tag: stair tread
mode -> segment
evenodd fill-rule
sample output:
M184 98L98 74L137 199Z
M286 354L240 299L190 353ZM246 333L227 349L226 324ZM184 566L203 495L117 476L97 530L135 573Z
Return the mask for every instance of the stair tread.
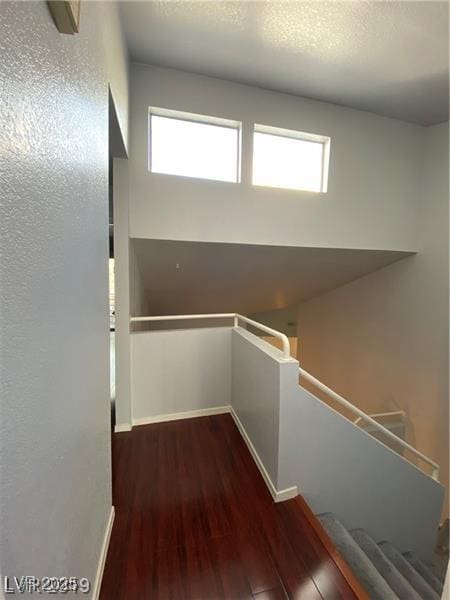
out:
M350 534L358 545L368 557L382 577L383 577L391 588L401 600L421 600L420 596L414 589L408 580L400 573L396 567L387 557L368 533L361 529L350 530Z
M317 517L355 574L370 596L371 600L399 600L399 598L377 570L368 557L355 541L346 528L338 520L332 513L325 513Z
M412 552L408 552L403 554L404 557L413 567L425 580L438 594L442 595L443 589L443 584L440 580L428 566L422 561Z
M400 552L389 542L380 542L379 546L390 561L395 565L398 570L410 583L423 600L440 600L440 596L425 580Z

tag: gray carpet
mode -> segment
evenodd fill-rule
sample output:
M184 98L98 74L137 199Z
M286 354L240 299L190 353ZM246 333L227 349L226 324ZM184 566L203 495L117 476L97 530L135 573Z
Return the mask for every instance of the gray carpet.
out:
M436 575L432 571L429 567L424 564L413 552L409 552L402 555L432 588L441 596L443 592L443 585Z
M407 553L403 555L389 542L377 543L368 533L361 529L355 529L349 532L341 522L332 513L327 513L317 516L320 522L353 572L372 600L440 600L443 584L430 569L412 553Z
M401 600L421 600L420 596L386 556L382 550L370 536L363 529L358 529L350 532L354 540L365 553L378 571L398 597Z
M399 600L398 596L395 594L386 581L380 574L367 556L358 545L350 534L340 522L330 513L319 515L318 518L357 578L370 596L371 600Z
M440 600L440 596L424 579L406 559L402 555L394 546L388 542L382 542L379 546L399 571L411 584L423 600Z

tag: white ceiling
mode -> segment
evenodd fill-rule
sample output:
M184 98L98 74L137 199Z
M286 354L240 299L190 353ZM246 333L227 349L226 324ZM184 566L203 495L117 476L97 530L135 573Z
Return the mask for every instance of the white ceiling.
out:
M288 307L343 284L407 256L407 253L387 251L345 250L314 248L157 240L133 239L132 243L149 304L148 308L151 315L227 312L237 312L249 314Z
M200 73L361 109L426 125L448 120L448 3L429 1L295 1L240 1L179 2L167 1L123 1L121 7L124 28L132 60Z

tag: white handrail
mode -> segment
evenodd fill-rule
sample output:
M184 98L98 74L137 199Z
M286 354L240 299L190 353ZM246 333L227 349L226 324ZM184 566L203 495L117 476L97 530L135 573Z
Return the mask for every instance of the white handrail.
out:
M386 412L371 414L369 416L374 419L389 417L399 416L401 417L405 417L406 415L405 411L399 410L401 411L396 411ZM355 425L358 425L361 420L363 420L362 417L358 417L354 422Z
M216 314L201 314L179 315L150 316L130 317L130 322L142 322L157 321L180 320L192 320L197 319L220 318L231 318L235 317L235 313L218 313Z
M290 345L288 337L284 334L253 320L238 314L236 314L237 322L242 321L271 335L281 340L283 349L284 359L291 359L290 352Z
M440 466L406 442L394 434L371 417L355 406L303 369L299 368L300 375L309 381L318 388L330 396L339 403L367 422L374 426L374 428L381 432L387 437L399 445L400 445L409 451L432 467L432 478L438 481Z
M233 318L235 327L237 327L240 320L281 340L282 344L284 359L290 359L290 345L288 337L284 334L262 324L237 313L217 313L215 314L201 314L179 315L152 316L140 317L131 317L129 322L145 322L158 321L181 320L196 320L229 318Z

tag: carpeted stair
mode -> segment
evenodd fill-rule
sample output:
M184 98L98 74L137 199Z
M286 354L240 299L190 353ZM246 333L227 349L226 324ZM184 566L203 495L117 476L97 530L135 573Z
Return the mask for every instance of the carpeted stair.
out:
M417 557L412 552L408 552L403 555L406 559L423 578L438 594L441 598L443 591L443 585L438 577Z
M389 542L376 543L363 529L357 529L348 531L336 517L331 512L317 516L325 530L336 546L361 584L366 590L372 600L440 600L442 592L443 584L426 564L410 552L402 554Z

